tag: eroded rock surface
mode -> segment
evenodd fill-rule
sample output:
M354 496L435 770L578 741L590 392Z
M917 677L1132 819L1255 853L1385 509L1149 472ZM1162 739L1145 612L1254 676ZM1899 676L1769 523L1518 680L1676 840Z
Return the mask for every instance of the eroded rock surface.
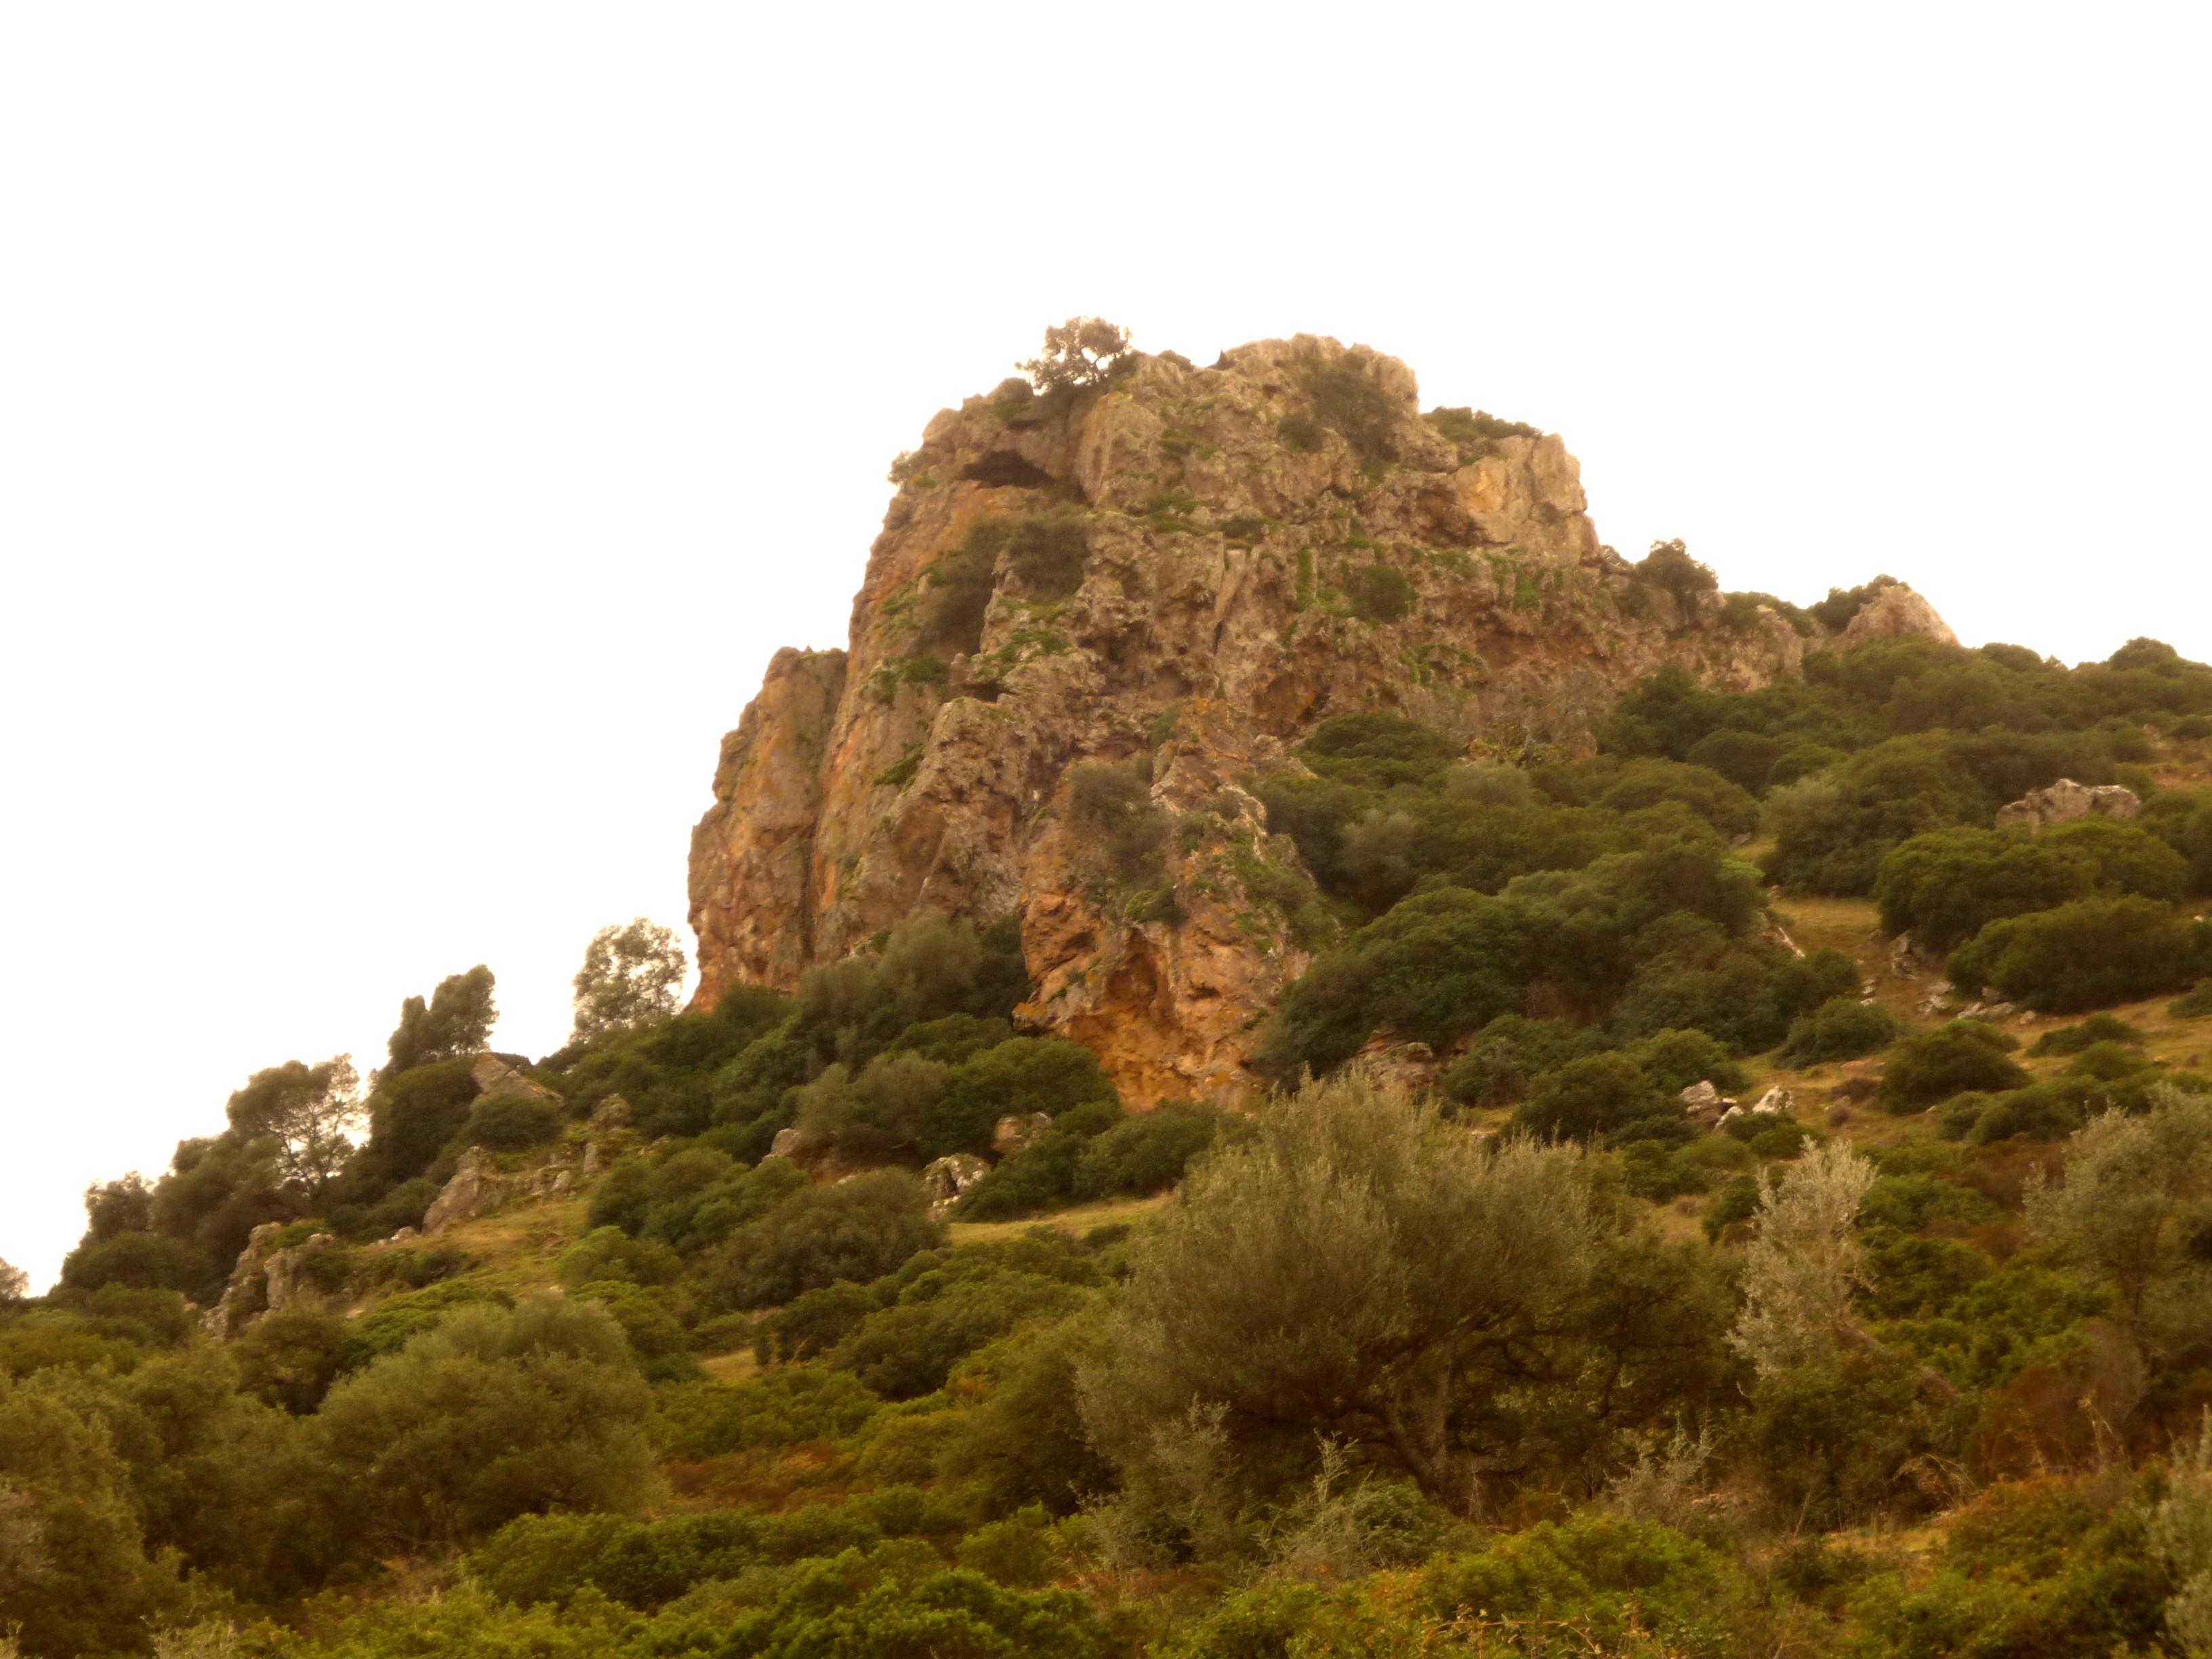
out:
M2087 786L2063 777L2049 787L2029 792L2025 797L2000 809L1995 817L1996 826L2021 825L2033 834L2047 827L2094 816L2125 821L2138 816L2142 802L2134 792L2119 785Z
M1797 672L1808 642L1769 608L1727 622L1723 599L1639 584L1591 526L1576 462L1558 435L1420 416L1413 372L1376 351L1305 336L1237 347L1207 369L1150 356L1110 389L1060 405L1007 386L932 419L872 544L844 652L781 652L720 756L713 805L694 832L689 884L704 1007L739 981L791 988L806 968L847 957L926 907L981 926L1013 911L1036 993L1022 1023L1091 1047L1133 1108L1180 1097L1226 1102L1249 1092L1263 1014L1312 958L1292 921L1305 880L1289 839L1273 836L1249 786L1329 716L1389 708L1450 733L1479 757L1586 748L1593 723L1638 676L1677 663L1723 689L1753 689ZM1153 886L1134 887L1071 786L1082 762L1140 768L1166 833ZM1089 551L1072 570L1024 553L1015 526L1079 520ZM1853 627L1949 633L1909 588L1870 601Z

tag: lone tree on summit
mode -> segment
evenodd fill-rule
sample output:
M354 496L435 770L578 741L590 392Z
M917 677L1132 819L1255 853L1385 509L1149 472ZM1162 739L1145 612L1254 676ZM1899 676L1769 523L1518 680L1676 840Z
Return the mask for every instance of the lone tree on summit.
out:
M590 941L582 966L574 981L574 1042L594 1041L675 1013L686 968L686 957L674 931L641 916L628 923L604 927Z
M1078 316L1045 331L1043 351L1036 357L1018 364L1040 392L1047 393L1065 389L1079 391L1106 384L1127 362L1130 347L1129 331L1098 318Z

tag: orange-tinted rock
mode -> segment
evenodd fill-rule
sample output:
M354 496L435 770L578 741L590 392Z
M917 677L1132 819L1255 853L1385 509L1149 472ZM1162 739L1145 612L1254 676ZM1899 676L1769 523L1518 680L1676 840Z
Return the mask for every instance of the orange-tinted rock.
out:
M1015 911L1036 992L1019 1019L1090 1046L1135 1108L1182 1097L1228 1101L1257 1086L1249 1067L1267 1009L1312 958L1292 926L1304 879L1289 840L1271 835L1250 785L1330 715L1392 708L1492 757L1588 748L1594 722L1638 676L1678 663L1724 689L1752 689L1798 671L1806 642L1771 610L1726 627L1718 593L1676 599L1631 580L1626 562L1596 541L1574 460L1556 435L1456 439L1419 414L1413 371L1377 352L1308 337L1239 347L1205 370L1158 357L1068 409L998 392L933 418L871 550L844 653L781 653L722 754L713 806L694 836L690 890L705 1006L740 981L791 987L809 965L842 959L924 907L981 925ZM1075 592L1042 590L1000 551L973 636L952 638L933 570L980 523L1080 512L1091 548ZM1087 760L1149 768L1151 805L1167 827L1155 890L1135 890L1071 793L1072 769ZM1319 419L1315 375L1358 387L1359 448Z

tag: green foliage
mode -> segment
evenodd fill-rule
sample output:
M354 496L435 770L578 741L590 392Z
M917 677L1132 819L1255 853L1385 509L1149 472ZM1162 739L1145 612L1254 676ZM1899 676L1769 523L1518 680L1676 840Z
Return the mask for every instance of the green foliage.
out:
M1387 456L1392 434L1406 413L1399 403L1378 383L1347 361L1328 365L1316 359L1300 367L1299 380L1313 405L1314 417L1323 426L1341 434L1358 454L1372 460Z
M1392 623L1401 620L1413 610L1419 597L1417 589L1405 574L1387 564L1370 563L1358 566L1346 580L1346 591L1352 604L1354 616L1370 623Z
M1060 512L1029 517L1015 524L1006 543L1004 556L1007 569L1030 592L1048 602L1066 598L1080 587L1091 549L1087 522L1079 512Z
M1141 1247L1097 1365L1085 1373L1078 1393L1094 1443L1157 1504L1172 1504L1173 1468L1220 1462L1234 1444L1306 1455L1316 1433L1342 1436L1394 1461L1437 1504L1463 1507L1473 1499L1483 1437L1517 1426L1491 1413L1496 1352L1483 1333L1518 1327L1583 1282L1597 1255L1579 1153L1515 1139L1488 1151L1424 1108L1355 1079L1310 1085L1274 1103L1249 1142L1218 1150ZM1191 1401L1219 1402L1215 1416Z
M1891 1111L1917 1111L1961 1091L2013 1090L2028 1082L2028 1074L2008 1056L2018 1042L1999 1030L1975 1020L1957 1020L1906 1040L1885 1065L1881 1091Z
M1862 894L1871 891L1883 860L1897 844L1934 830L1985 819L1994 806L1988 795L1950 762L1941 738L1913 735L1876 745L1818 774L1770 793L1768 815L1778 841L1765 866L1766 876L1789 890Z
M2086 896L2095 883L2088 861L2069 856L2054 836L2031 838L2024 834L1961 826L1933 831L1904 841L1884 857L1873 889L1885 929L1893 933L1911 928L1918 943L1936 951L1948 951L1993 921L2051 908Z
M650 1459L637 1426L647 1399L620 1326L599 1309L541 1295L507 1310L483 1306L458 1308L431 1329L333 1388L314 1421L324 1456L341 1482L342 1505L350 1524L400 1543L418 1545L481 1536L522 1513L629 1509L650 1497L655 1485Z
M1666 1134L1682 1117L1682 1108L1657 1087L1647 1073L1622 1053L1605 1053L1571 1060L1539 1079L1513 1119L1516 1126L1538 1136L1589 1140L1605 1135L1625 1140Z
M841 1439L858 1433L873 1420L882 1403L880 1398L848 1371L788 1365L754 1381L728 1388L708 1385L680 1403L664 1404L664 1413L682 1425L672 1448L684 1456L703 1457L759 1448L783 1448L822 1439Z
M1540 430L1526 423L1510 421L1465 407L1440 407L1429 410L1423 417L1456 447L1462 465L1499 452L1504 438L1541 438Z
M1696 593L1718 591L1718 580L1711 568L1692 558L1681 539L1652 543L1646 558L1633 566L1632 579L1639 584L1668 592L1686 612Z
M421 1064L380 1077L368 1103L369 1135L354 1171L380 1184L395 1184L422 1175L469 1121L470 1108L477 1092L469 1057Z
M1042 395L1073 393L1103 386L1134 365L1128 331L1097 317L1079 316L1045 329L1043 347L1039 356L1016 365Z
M2166 907L2148 899L2129 897L2086 899L2042 912L1991 923L1952 954L1946 969L1954 982L1971 988L1995 986L2008 997L2045 1012L2070 1012L2142 999L2179 988L2202 971L2205 953L2201 928L2193 930Z
M611 924L594 933L573 984L574 1042L593 1043L673 1015L686 969L685 956L673 930L640 916L625 924Z
M1903 1024L1878 1006L1863 1004L1852 996L1833 998L1792 1022L1786 1041L1775 1057L1782 1064L1800 1066L1858 1058L1881 1049L1904 1034Z
M399 1021L387 1041L387 1062L379 1079L386 1080L419 1066L476 1054L484 1050L497 1015L494 995L495 979L487 966L480 963L462 974L450 975L438 983L427 1004L420 996L404 999Z
M1062 1279L1009 1268L994 1272L967 1268L957 1261L921 1274L902 1289L896 1302L868 1315L828 1356L828 1364L852 1373L870 1390L890 1400L913 1400L943 1388L957 1361L1008 1333L1027 1319L1062 1317L1083 1304L1082 1292Z
M667 1246L654 1240L633 1238L615 1226L599 1226L562 1252L554 1264L555 1278L571 1291L599 1280L640 1285L672 1285L683 1273L683 1262Z
M714 1252L702 1270L706 1283L726 1304L738 1309L763 1308L788 1302L803 1291L845 1279L866 1283L888 1273L916 1253L942 1243L942 1228L928 1216L928 1199L917 1180L902 1172L881 1170L832 1186L796 1192L760 1220L738 1230Z
M498 1151L520 1152L556 1139L565 1121L565 1114L560 1103L514 1092L483 1096L473 1106L463 1133L467 1141Z
M0 1524L9 1528L0 1556L0 1614L27 1653L59 1659L137 1646L144 1619L173 1602L173 1576L145 1558L141 1526L131 1500L128 1474L103 1425L46 1381L19 1382L0 1373L0 1494L6 1494Z

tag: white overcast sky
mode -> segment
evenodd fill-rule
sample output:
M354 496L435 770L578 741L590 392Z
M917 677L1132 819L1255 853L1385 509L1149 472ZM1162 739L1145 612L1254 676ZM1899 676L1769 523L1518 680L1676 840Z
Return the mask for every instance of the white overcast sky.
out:
M482 959L499 975L501 1047L544 1053L564 1036L567 981L595 927L641 912L681 925L687 831L707 804L714 757L777 645L835 646L887 493L883 469L939 407L996 383L1054 319L1096 312L1200 362L1240 341L1308 330L1373 344L1413 363L1430 403L1469 404L1560 431L1580 459L1601 536L1627 552L1679 535L1731 586L1808 600L1884 569L1920 586L1971 643L2002 638L2080 660L2148 632L2209 659L2206 12L2179 5L1120 7L287 4L15 4L0 10L0 561L4 561L1 1255L46 1279L76 1234L88 1181L161 1164L255 1067L349 1049L374 1064L402 997Z

